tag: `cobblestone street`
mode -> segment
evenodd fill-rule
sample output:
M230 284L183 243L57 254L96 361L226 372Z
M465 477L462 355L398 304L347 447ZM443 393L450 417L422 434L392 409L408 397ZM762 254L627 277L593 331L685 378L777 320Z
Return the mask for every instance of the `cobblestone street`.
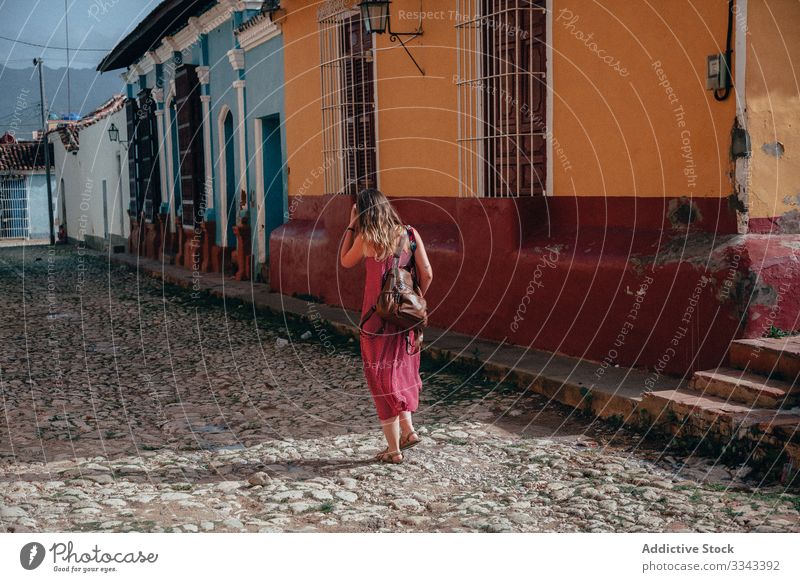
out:
M662 455L665 443L594 422L518 388L489 382L471 370L424 361L422 401L415 422L423 442L398 466L376 464L371 457L384 446L372 400L363 378L357 342L339 337L323 326L286 321L243 304L207 298L108 263L103 257L59 247L0 248L0 383L3 413L0 429L0 523L4 531L631 531L800 531L800 498L773 483L761 483L748 473L701 458L684 458L672 451Z

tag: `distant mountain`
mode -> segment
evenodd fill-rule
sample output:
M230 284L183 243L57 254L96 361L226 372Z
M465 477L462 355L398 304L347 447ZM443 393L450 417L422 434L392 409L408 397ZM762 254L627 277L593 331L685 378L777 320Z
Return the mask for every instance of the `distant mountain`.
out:
M71 109L68 109L66 68L51 69L43 67L46 98L50 112L62 116L71 112L84 115L90 112L107 100L114 94L124 93L125 87L117 72L101 74L91 68L70 69L70 82L71 92L70 99ZM12 130L18 139L30 139L32 131L41 128L39 105L40 98L38 74L33 66L27 69L17 69L0 66L0 134Z

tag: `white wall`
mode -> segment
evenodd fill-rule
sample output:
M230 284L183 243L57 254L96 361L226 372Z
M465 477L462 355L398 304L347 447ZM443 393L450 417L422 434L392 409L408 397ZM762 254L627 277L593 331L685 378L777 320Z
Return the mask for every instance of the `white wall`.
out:
M61 185L63 180L65 195L67 233L70 238L82 241L86 235L104 238L103 180L106 184L106 209L109 233L128 238L130 230L127 210L129 206L129 190L127 152L122 142L127 141L125 110L123 109L80 131L79 137L80 147L76 154L66 151L59 136L51 134L51 141L54 145L56 182L58 195L58 224L64 222ZM119 130L120 142L110 142L108 128L112 122Z

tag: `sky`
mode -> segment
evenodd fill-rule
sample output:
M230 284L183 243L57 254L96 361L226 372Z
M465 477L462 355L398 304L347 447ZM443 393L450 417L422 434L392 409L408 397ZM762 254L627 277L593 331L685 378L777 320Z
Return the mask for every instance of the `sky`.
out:
M62 50L67 44L67 22L69 26L70 65L75 68L95 68L107 51L112 48L140 21L159 4L161 0L0 0L0 66L15 68L29 68L34 57L43 58L47 67L55 68L67 66L66 50ZM44 46L40 47L26 45L22 42Z

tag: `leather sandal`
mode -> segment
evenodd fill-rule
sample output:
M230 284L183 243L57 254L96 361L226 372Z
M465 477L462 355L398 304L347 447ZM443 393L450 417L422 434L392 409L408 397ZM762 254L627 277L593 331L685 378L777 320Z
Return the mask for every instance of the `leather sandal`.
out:
M416 431L412 430L400 441L400 449L403 450L416 446L421 440L419 436ZM417 438L412 441L409 440L413 434Z
M389 452L388 447L376 456L376 460L382 463L399 464L403 462L403 454L399 451ZM399 459L396 458L399 456Z

